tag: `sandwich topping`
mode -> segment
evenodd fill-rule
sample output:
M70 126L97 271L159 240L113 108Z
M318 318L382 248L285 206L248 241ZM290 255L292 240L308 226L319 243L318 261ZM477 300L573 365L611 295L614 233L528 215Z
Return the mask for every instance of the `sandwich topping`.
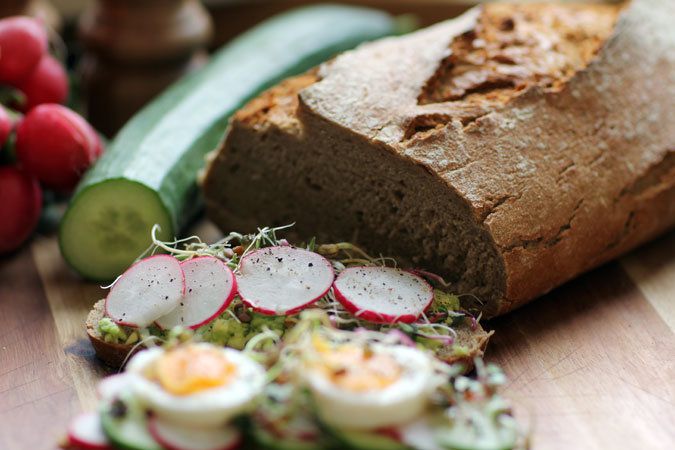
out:
M168 312L163 308L154 315L146 303L164 304L162 299L182 289L175 285L165 288L156 285L156 269L165 263L156 256L144 257L116 280L106 301L106 311L116 311L116 317L107 316L99 320L97 329L105 343L134 344L152 339L169 340L176 335L193 336L200 340L242 350L251 339L268 329L280 336L297 324L300 311L311 308L324 311L336 326L343 329L397 330L419 345L442 353L443 360L453 361L465 357L466 349L455 339L459 329L475 329L476 321L440 277L420 270L402 270L391 258L372 257L356 246L346 243L318 245L314 242L296 248L275 236L280 229L264 228L252 235L231 234L216 244L208 245L195 238L173 243L164 243L156 239L150 254L160 249L171 254L160 257L178 259L184 275L184 294L176 300L174 309ZM142 283L150 286L141 297L133 286ZM179 283L180 275L171 275L163 284ZM136 322L149 325L134 326Z
M506 449L526 449L526 435L515 420L510 405L497 391L505 379L500 371L477 360L477 377L471 378L460 375L461 367L444 363L395 331L341 330L333 324L327 312L317 309L308 309L299 314L298 323L282 338L268 328L241 351L204 343L174 341L142 351L131 358L125 372L103 380L99 386L99 411L78 416L69 428L66 448L89 448L182 449L186 450L250 448L307 449L455 449L459 448Z
M475 359L479 379L462 377L467 350L457 340L458 330L476 328L477 322L442 278L422 270L403 270L391 259L371 256L349 243L293 246L275 236L279 229L265 228L252 235L232 234L210 246L195 238L170 244L155 239L150 254L161 249L167 254L142 258L115 281L105 302L105 312L114 311L99 320L97 328L105 342L147 347L130 358L124 373L103 381L99 390L101 411L77 418L69 430L68 445L75 448L185 449L233 449L243 444L288 449L348 448L437 449L473 448L464 446L468 435L486 449L521 448L523 436L506 401L497 394L497 386L504 381L500 371ZM167 296L176 306L167 309Z

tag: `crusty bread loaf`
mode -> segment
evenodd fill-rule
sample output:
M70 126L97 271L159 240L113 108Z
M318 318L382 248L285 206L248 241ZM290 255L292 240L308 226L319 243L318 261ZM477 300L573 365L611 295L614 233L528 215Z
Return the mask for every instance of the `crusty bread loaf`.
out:
M260 222L275 225L294 222L300 235L354 240L373 251L401 258L449 278L456 292L473 294L481 300L488 316L511 310L579 274L617 256L673 226L675 220L675 4L672 0L636 0L620 5L490 4L470 10L463 16L403 37L387 38L342 55L311 72L284 82L253 100L234 117L222 147L212 155L203 182L209 216L223 229L251 229Z

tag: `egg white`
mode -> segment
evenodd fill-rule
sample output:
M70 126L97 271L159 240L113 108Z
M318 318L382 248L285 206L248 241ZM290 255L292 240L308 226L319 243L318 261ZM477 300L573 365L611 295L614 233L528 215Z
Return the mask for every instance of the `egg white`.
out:
M261 366L239 351L228 348L218 348L230 362L236 366L236 372L233 377L226 385L211 388L188 395L175 395L165 390L160 384L146 378L143 374L146 369L164 354L164 350L158 347L140 352L129 361L126 372L130 375L129 385L134 395L149 409L165 420L189 426L204 427L212 427L224 425L228 420L252 407L255 399L262 392L265 382L265 371ZM193 345L209 348L215 348L209 344L202 343Z
M376 353L384 353L390 355L403 369L400 378L386 388L363 392L357 392L345 389L335 384L320 371L309 367L305 369L303 374L311 390L319 418L330 427L357 430L368 430L407 423L420 415L425 409L428 403L430 394L438 385L430 357L422 351L410 347L373 345L372 350Z

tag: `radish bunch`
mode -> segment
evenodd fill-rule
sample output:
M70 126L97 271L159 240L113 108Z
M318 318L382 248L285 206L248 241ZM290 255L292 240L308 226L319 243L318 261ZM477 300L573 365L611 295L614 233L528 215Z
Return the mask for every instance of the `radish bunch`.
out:
M75 187L82 175L102 153L103 149L99 136L89 124L78 114L62 105L68 95L68 78L62 64L48 53L48 39L45 27L37 20L23 16L0 19L0 82L3 92L9 92L8 105L0 106L0 164L7 164L0 167L0 210L4 223L0 224L0 253L16 250L32 234L41 211L42 187L58 192L68 193ZM22 112L26 115L11 111L10 107Z
M195 329L217 318L231 303L237 293L243 303L259 313L267 315L292 315L324 298L331 289L344 309L361 319L378 323L415 322L433 301L433 288L418 275L400 269L375 266L344 268L336 279L332 263L320 254L285 245L262 248L243 255L235 275L225 262L213 256L202 256L180 262L172 256L161 255L145 258L128 269L113 286L106 300L106 315L120 325L135 327L145 327L153 323L161 329L169 329L179 326Z
M30 235L37 225L42 207L42 191L38 182L31 176L19 167L7 166L0 166L0 219L0 253L9 252L19 247Z
M40 22L29 17L17 16L0 20L0 83L10 86L18 90L23 98L18 103L18 108L24 112L29 110L33 107L45 103L64 103L68 94L68 81L66 73L61 64L48 53L48 38L46 29Z
M16 128L16 140L15 144L16 154L20 164L33 175L47 188L61 192L69 192L75 187L83 174L102 153L103 149L99 136L83 118L73 111L63 106L55 104L43 104L32 109L25 115Z

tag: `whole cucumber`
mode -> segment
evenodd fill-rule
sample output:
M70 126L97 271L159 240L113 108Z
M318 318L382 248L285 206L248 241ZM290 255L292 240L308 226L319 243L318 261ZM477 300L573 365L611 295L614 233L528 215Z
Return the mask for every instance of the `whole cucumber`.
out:
M223 136L230 116L248 100L286 77L303 72L342 51L352 48L361 42L396 33L397 21L387 14L376 10L334 5L323 5L297 9L268 20L248 31L218 51L206 67L176 83L132 118L117 135L105 154L87 174L80 184L61 223L59 237L61 252L68 263L84 277L99 281L112 280L131 264L150 244L150 230L155 223L161 226L160 238L172 238L190 217L198 203L197 173L204 163L204 156L215 147Z

